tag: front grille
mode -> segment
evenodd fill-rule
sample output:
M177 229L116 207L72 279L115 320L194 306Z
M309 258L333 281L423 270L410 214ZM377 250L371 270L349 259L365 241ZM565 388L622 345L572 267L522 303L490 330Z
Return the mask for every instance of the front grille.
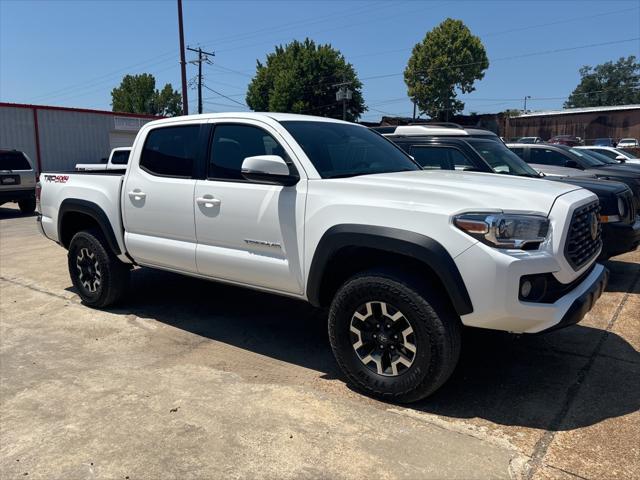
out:
M579 208L574 211L566 241L565 248L565 257L574 270L578 270L596 255L597 255L602 245L601 236L601 226L598 220L599 208L597 201ZM595 217L595 226L593 223ZM595 239L593 234L595 230Z

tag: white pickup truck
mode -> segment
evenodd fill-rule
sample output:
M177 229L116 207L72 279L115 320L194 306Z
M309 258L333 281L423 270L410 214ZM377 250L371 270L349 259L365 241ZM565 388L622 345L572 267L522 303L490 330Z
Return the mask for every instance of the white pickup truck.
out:
M372 395L402 402L414 401L432 393L448 379L459 357L462 325L499 330L534 333L576 323L587 313L607 285L608 271L595 261L601 248L597 197L585 189L556 182L463 171L425 171L392 142L365 127L330 119L288 114L233 113L200 115L159 120L144 125L135 140L125 174L45 172L42 176L40 228L44 235L68 250L68 266L73 283L85 305L101 308L118 301L125 290L132 265L157 268L302 299L318 307L329 306L328 328L331 345L340 367L356 387Z
M77 171L89 171L112 170L125 170L128 162L131 150L131 147L120 147L112 149L112 150L108 159L107 163L99 163L77 164L75 167Z

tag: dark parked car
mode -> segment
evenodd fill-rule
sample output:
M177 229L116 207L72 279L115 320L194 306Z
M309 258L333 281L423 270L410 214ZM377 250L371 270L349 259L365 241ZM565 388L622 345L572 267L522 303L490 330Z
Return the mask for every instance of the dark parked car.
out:
M527 137L522 137L517 140L518 143L525 143L532 144L539 143L543 143L544 141L541 137L531 136Z
M578 146L582 144L581 139L577 137L569 135L560 135L552 137L548 140L548 143L553 144L571 146Z
M400 127L392 132L383 134L408 153L425 169L458 170L491 173L496 173L535 178L566 183L590 190L598 196L601 208L600 215L603 234L603 249L599 259L604 259L633 250L640 244L640 221L636 221L636 211L632 192L624 183L585 177L577 178L541 175L511 151L492 133L483 132L480 136L475 129L452 129L436 133L430 129L408 131Z
M596 138L593 145L596 146L600 146L615 147L616 143L613 138Z

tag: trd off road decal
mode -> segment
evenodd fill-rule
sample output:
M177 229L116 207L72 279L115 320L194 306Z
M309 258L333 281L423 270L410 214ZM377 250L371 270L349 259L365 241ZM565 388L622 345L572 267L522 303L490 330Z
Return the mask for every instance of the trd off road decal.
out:
M67 175L44 175L45 180L46 182L61 183L65 183L69 180L69 176Z

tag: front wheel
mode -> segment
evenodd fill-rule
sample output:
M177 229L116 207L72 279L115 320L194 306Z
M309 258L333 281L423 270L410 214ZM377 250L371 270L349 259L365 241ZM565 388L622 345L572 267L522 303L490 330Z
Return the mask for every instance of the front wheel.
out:
M96 308L102 308L112 305L122 298L128 286L130 274L129 267L120 261L108 247L101 232L93 229L76 233L71 240L68 252L68 267L72 281L80 296L83 303L88 306Z
M379 272L368 272L353 277L341 286L333 300L329 314L329 335L332 348L338 363L349 380L360 390L375 397L405 403L416 401L433 393L450 377L457 363L460 349L460 320L449 307L438 300L438 291L432 291L407 277Z

